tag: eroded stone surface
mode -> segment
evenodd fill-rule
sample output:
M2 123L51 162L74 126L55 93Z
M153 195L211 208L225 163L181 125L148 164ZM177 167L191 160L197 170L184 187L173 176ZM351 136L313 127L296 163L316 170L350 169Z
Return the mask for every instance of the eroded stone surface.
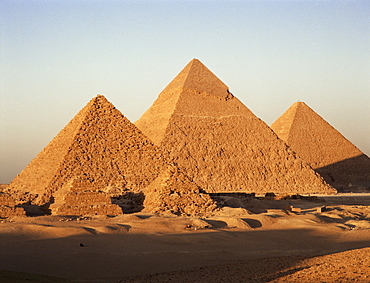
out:
M54 202L50 207L52 214L57 215L75 215L79 216L94 215L118 215L123 213L119 206L112 203L109 195L99 190L96 183L86 178L77 177L68 182L60 189L54 193Z
M26 213L24 209L20 207L15 207L15 202L13 198L10 194L0 192L0 218L5 218L15 216L24 216Z
M180 172L179 169L173 166L170 166L164 171L146 188L144 204L144 211L155 213L159 213L170 212L176 215L188 215L195 216L204 215L215 210L217 206L213 200L211 199L209 195L201 191L199 187Z
M113 187L125 190L140 191L150 184L167 165L164 153L146 137L103 96L99 95L87 104L31 162L10 184L7 190L17 195L21 195L28 191L33 197L29 199L34 203L40 205L50 202L52 194L72 178L79 176L93 180L97 187Z
M197 200L199 191L198 187L189 180L184 174L180 174L175 166L168 163L166 156L160 148L155 145L134 125L103 97L99 95L90 101L30 164L12 181L7 190L17 197L19 203L29 203L40 205L52 203L51 208L52 214L65 215L116 215L123 212L118 206L112 204L110 197L114 198L116 202L121 204L127 194L144 194L148 211L159 212L170 210L188 214L194 214L209 210L216 205L205 194L203 198L206 204L204 208L197 207L191 208L186 206L191 203L205 204ZM147 187L155 180L157 185L153 185L166 196L165 190L174 190L185 196L174 203L168 202L159 209L155 207L158 195L152 192L147 194ZM169 166L173 170L164 183L158 183L159 174L167 174ZM194 202L189 202L189 198L194 198Z
M171 160L194 181L202 188L208 192L239 191L262 193L268 192L287 193L335 193L333 189L299 157L262 121L255 116L247 107L231 94L226 85L222 82L198 60L193 59L160 94L156 101L152 105L135 124L157 145L169 152Z

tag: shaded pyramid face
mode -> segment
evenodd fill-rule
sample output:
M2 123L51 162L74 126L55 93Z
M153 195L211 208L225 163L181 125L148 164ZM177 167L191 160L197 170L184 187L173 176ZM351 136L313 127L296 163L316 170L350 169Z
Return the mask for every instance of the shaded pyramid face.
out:
M49 202L52 194L70 180L78 176L92 180L97 187L102 188L107 186L136 191L142 191L167 165L163 152L146 137L103 96L99 95L88 103L30 163L10 184L8 188L10 191L27 192L34 196L38 195L35 203L40 205Z
M349 141L339 132L303 102L296 102L280 117L270 126L279 137L283 140L306 161L332 185L338 188L342 186L348 186L349 183L354 184L368 183L370 187L370 158L368 157Z
M193 59L161 93L153 104L135 124L141 130L157 145L169 152L171 158L191 179L208 192L241 191L261 193L268 192L291 193L331 193L336 191L326 184L320 176L316 173L287 147L285 143L276 136L270 128L229 92L228 87L222 82L198 60Z

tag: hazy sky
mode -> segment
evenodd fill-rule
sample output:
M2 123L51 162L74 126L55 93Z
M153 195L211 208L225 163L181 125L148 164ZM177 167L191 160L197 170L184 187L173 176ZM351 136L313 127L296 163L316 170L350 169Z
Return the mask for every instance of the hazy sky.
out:
M158 95L192 58L198 58L227 85L232 93L260 118L270 125L292 104L299 100L305 102L366 154L370 156L370 1L146 1L18 0L0 0L0 40L1 47L0 60L0 182L8 183L34 158L89 100L98 94L103 94L134 123L151 104Z

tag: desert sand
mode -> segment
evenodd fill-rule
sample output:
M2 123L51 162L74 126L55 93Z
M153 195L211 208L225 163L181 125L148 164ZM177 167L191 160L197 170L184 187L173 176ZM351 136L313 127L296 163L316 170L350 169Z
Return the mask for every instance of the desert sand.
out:
M15 280L28 279L35 282L56 282L65 280L87 282L228 282L370 282L370 255L370 194L345 194L330 196L320 196L316 198L276 200L260 198L244 198L228 196L216 196L219 207L213 214L203 217L181 217L170 214L157 214L140 212L112 217L103 216L87 217L42 216L36 217L11 217L0 221L0 243L1 247L0 266L0 282L24 282Z

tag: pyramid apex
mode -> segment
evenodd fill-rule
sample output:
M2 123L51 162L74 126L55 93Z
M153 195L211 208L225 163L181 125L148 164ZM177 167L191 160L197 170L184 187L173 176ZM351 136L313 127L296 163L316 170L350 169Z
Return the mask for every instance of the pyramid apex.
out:
M112 104L113 108L114 107L112 103L108 101L106 97L105 96L101 94L98 94L94 97L93 97L87 105L102 104Z
M295 103L289 108L295 109L293 110L297 113L306 113L306 115L310 115L317 116L324 120L323 118L316 113L316 111L311 108L307 103L300 101Z
M195 58L194 58L188 63L199 63L203 65L204 65L199 59Z
M195 91L200 94L201 93L205 93L209 95L214 95L220 97L230 99L230 94L228 86L224 84L221 80L204 65L199 59L193 58L184 68L172 81L166 88L165 90L168 90L176 88L180 88L188 90Z
M305 102L301 101L298 101L293 104L294 105L298 105L296 106L300 105L303 105L308 107L308 106Z
M109 186L125 189L126 185L132 190L141 191L153 180L157 177L161 170L167 167L165 156L161 149L154 146L148 138L102 95L97 95L88 102L58 134L9 185L9 189L13 190L36 193L38 197L32 202L38 205L44 204L50 201L54 193L70 180L77 177L80 181L84 178L95 181L93 182L102 188Z
M105 96L101 94L97 94L93 99L93 100L102 99L107 100Z
M293 103L288 109L285 114L289 112L289 111L295 113L298 111L301 111L305 109L308 110L312 110L305 102L301 101L296 101L298 102Z
M361 173L362 168L367 161L366 157L357 158L360 156L365 156L361 151L325 120L304 102L296 102L270 126L280 138L287 142L287 144L307 162L331 184L335 186L342 182L342 185L351 182L355 182L366 179L366 173Z

